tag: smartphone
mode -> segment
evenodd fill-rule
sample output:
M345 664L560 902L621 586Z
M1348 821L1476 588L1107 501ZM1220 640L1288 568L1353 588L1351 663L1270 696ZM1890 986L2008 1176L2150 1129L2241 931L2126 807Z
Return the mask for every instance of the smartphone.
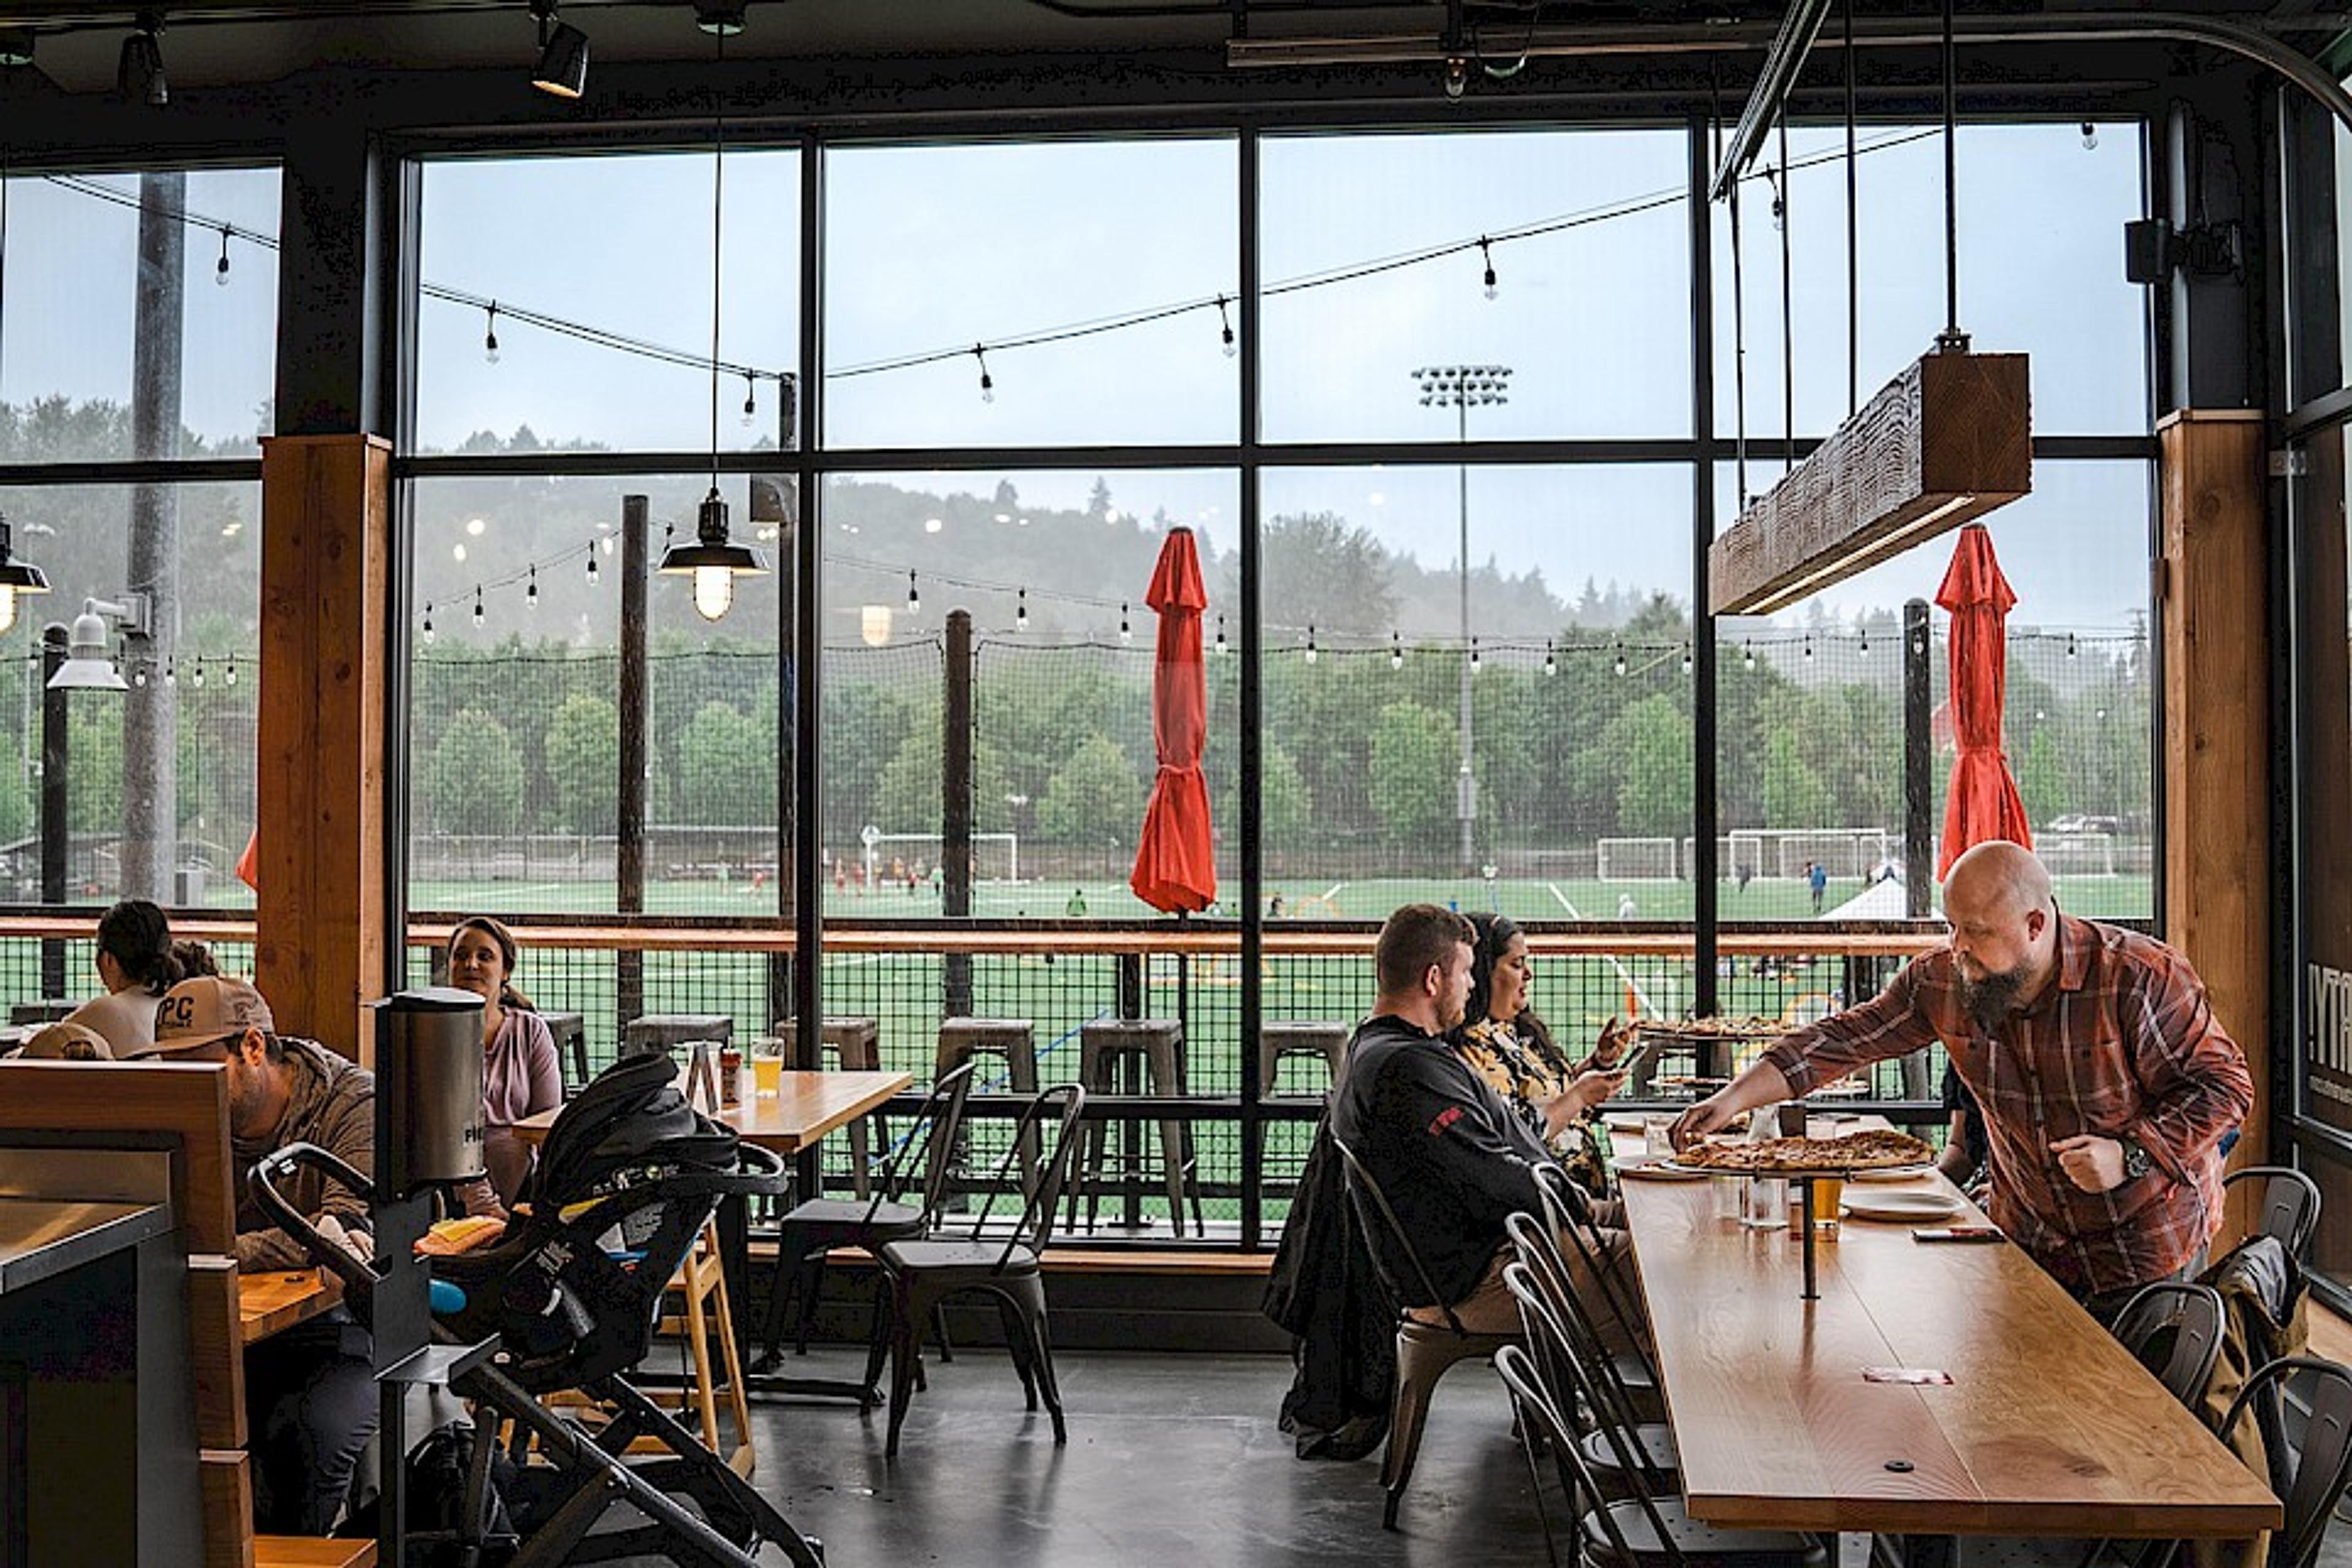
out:
M1628 1076L1633 1075L1648 1056L1654 1053L1662 1042L1662 1037L1644 1031L1620 1058L1614 1066L1605 1070Z
M1998 1243L2005 1240L2004 1234L1990 1225L1968 1225L1952 1226L1912 1229L1911 1235L1916 1243Z

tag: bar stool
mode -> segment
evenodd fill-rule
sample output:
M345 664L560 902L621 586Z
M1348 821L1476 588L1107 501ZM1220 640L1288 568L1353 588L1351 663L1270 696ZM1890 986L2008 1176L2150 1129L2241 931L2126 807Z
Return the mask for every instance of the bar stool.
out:
M674 1053L677 1047L691 1042L709 1041L725 1044L731 1040L732 1018L721 1015L648 1014L628 1021L623 1031L622 1056L628 1057L656 1052Z
M80 1003L71 998L44 998L12 1005L9 1009L9 1024L16 1026L41 1025L64 1020L79 1006Z
M821 1021L820 1053L830 1047L841 1071L879 1070L878 1020L865 1016L827 1016ZM855 1194L860 1200L869 1196L869 1124L877 1119L869 1116L852 1122L848 1128L853 1164L852 1172ZM796 1044L796 1019L790 1017L776 1021L772 1033L781 1041L788 1062L800 1060Z
M574 1012L542 1012L539 1016L549 1029L556 1048L560 1066L566 1076L565 1097L578 1093L592 1076L587 1054L583 1015Z
M1257 1047L1261 1098L1295 1098L1277 1094L1276 1086L1282 1062L1296 1058L1319 1058L1325 1063L1328 1076L1324 1093L1337 1087L1343 1072L1350 1030L1346 1024L1329 1020L1272 1020L1262 1022ZM1263 1149L1265 1127L1261 1124L1258 1137ZM1287 1173L1295 1180L1297 1171Z
M982 1055L1003 1058L1015 1094L1034 1098L1038 1087L1033 1022L1024 1018L990 1018L958 1016L944 1019L940 1027L935 1053L933 1082L963 1063ZM934 1144L930 1155L931 1162L951 1157L961 1163L969 1126L960 1131L953 1149ZM1023 1158L1027 1170L1035 1170L1039 1147L1034 1133L1024 1136ZM987 1091L974 1073L975 1094ZM933 1173L927 1167L927 1186L932 1183Z
M1100 1019L1080 1026L1080 1080L1090 1094L1116 1095L1146 1092L1157 1098L1182 1097L1186 1090L1182 1025L1168 1019ZM1184 1199L1190 1190L1196 1236L1204 1230L1199 1193L1191 1177L1193 1167L1186 1123L1163 1119L1158 1123L1161 1171L1171 1205L1172 1233L1184 1235ZM1069 1195L1073 1225L1080 1191L1085 1192L1087 1230L1095 1228L1111 1124L1106 1121L1089 1121L1084 1128L1077 1177ZM1131 1121L1121 1125L1121 1181L1131 1179L1142 1165L1139 1131Z

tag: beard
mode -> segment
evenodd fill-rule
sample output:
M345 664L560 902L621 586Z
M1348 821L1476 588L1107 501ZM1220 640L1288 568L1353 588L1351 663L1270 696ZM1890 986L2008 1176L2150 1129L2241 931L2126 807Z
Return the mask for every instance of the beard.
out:
M1979 1026L1988 1032L1995 1031L2016 1009L2022 988L2022 976L2015 971L2004 973L1986 973L1973 978L1963 973L1960 977L1960 995L1967 1011Z

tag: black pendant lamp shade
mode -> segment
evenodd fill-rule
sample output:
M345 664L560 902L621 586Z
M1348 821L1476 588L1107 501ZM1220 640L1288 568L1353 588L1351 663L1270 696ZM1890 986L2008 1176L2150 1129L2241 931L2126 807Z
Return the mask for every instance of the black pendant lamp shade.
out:
M706 619L718 620L731 605L734 577L765 575L771 568L760 551L730 542L728 507L715 483L698 508L696 542L674 545L666 552L658 568L662 574L692 576L695 607Z

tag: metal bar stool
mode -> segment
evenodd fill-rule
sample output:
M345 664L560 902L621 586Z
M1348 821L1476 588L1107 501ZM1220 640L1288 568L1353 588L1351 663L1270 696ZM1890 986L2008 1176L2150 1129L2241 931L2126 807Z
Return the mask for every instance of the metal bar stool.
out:
M1182 1024L1171 1019L1100 1019L1080 1026L1080 1080L1090 1096L1148 1093L1156 1098L1180 1098L1186 1094ZM1190 1193L1195 1235L1202 1234L1204 1226L1186 1123L1165 1118L1158 1122L1161 1173L1171 1205L1172 1233L1183 1236L1186 1194ZM1111 1129L1109 1121L1096 1120L1084 1127L1078 1176L1068 1196L1074 1223L1080 1192L1085 1192L1087 1230L1095 1229ZM1128 1186L1143 1167L1140 1130L1130 1121L1120 1128L1120 1184Z
M829 1047L835 1054L839 1071L879 1070L878 1020L866 1016L827 1016L821 1021L820 1055ZM856 1195L862 1200L870 1195L870 1158L869 1126L878 1117L867 1117L853 1121L847 1129L852 1152L852 1176ZM775 1022L774 1036L782 1041L787 1060L797 1062L796 1019L789 1017Z
M622 1055L625 1057L658 1052L674 1052L678 1047L699 1040L726 1044L731 1040L732 1018L721 1015L648 1014L628 1021L623 1031Z
M1003 1059L1014 1093L1034 1099L1038 1086L1033 1021L1024 1018L990 1018L959 1016L944 1019L939 1030L933 1072L934 1083L963 1063L983 1054ZM931 1163L951 1158L961 1163L969 1126L960 1131L952 1149L934 1143L929 1155ZM1024 1170L1035 1170L1039 1150L1034 1130L1024 1136ZM975 1070L973 1094L985 1095L992 1086L982 1083ZM927 1169L926 1186L934 1180Z
M1262 1098L1278 1098L1277 1083L1282 1062L1298 1058L1319 1058L1326 1064L1328 1077L1323 1093L1336 1088L1342 1075L1350 1031L1346 1024L1328 1020L1271 1020L1262 1023L1258 1044L1259 1083ZM1263 1123L1258 1134L1262 1148L1265 1133ZM1294 1181L1297 1173L1295 1170L1289 1173Z
M576 1012L543 1012L539 1015L547 1026L556 1047L560 1066L565 1077L565 1098L578 1093L592 1076L587 1052L583 1016Z

